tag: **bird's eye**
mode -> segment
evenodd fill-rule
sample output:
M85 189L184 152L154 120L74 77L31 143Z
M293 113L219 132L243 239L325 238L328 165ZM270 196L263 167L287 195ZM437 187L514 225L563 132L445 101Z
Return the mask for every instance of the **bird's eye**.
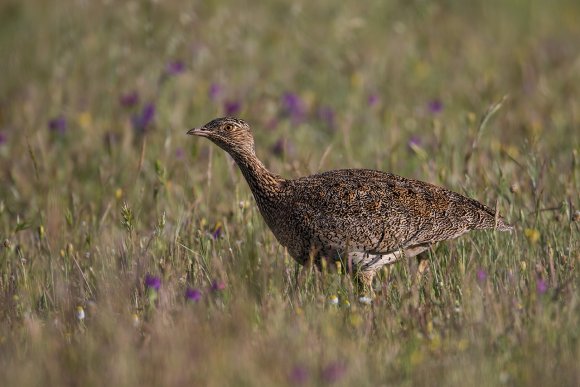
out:
M225 129L229 131L233 129L233 126L231 124L227 124L225 128Z

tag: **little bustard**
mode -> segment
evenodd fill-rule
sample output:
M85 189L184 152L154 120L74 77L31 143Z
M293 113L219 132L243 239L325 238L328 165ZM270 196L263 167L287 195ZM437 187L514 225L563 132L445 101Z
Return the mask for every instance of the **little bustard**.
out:
M295 179L285 179L269 171L256 156L252 131L247 122L237 118L225 117L213 120L201 127L188 130L188 134L206 137L231 155L239 167L251 190L261 214L276 238L296 261L303 265L311 261L320 266L323 259L339 261L351 268L356 282L366 290L372 291L371 283L377 270L404 257L413 257L428 249L433 243L455 238L473 229L494 229L507 232L512 228L492 209L472 199L438 186L380 171L364 169L340 169Z

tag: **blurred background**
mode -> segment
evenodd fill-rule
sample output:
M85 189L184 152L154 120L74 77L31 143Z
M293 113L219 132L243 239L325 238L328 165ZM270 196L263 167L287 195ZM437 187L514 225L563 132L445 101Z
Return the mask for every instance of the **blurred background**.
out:
M511 157L524 164L523 156L541 149L555 166L569 164L571 150L578 147L578 44L578 7L575 1L513 1L503 2L410 1L344 2L339 6L331 1L281 3L277 2L67 1L58 3L5 1L2 5L0 43L3 79L0 91L1 156L7 181L17 182L18 201L7 184L0 191L11 204L31 209L30 197L39 187L31 187L31 157L11 158L37 150L36 170L61 193L72 189L71 175L83 181L82 191L98 183L100 189L116 190L124 174L133 174L141 154L140 141L147 138L145 162L158 159L167 166L169 175L189 189L192 170L202 171L209 143L185 137L183 131L223 115L241 116L253 125L260 155L273 169L290 176L341 166L378 168L455 186L465 179L466 166L484 175L489 166ZM465 149L474 141L480 117L486 109L506 95L509 101L482 140L486 164L463 165ZM91 177L106 163L114 163L110 175L97 181ZM508 163L509 183L519 183L515 163Z
M574 0L398 1L223 1L3 0L0 4L0 290L0 368L10 385L71 383L82 378L90 384L334 384L430 384L435 378L445 384L576 384L578 379L578 254L580 114L580 3ZM253 126L258 156L275 172L289 178L343 167L379 169L445 186L498 208L518 230L512 237L475 234L439 251L443 258L433 261L421 308L411 302L413 263L399 265L383 275L384 293L372 309L351 305L352 288L339 276L320 277L316 272L294 278L297 269L263 225L246 184L229 157L207 140L185 136L187 130L223 115L240 116Z

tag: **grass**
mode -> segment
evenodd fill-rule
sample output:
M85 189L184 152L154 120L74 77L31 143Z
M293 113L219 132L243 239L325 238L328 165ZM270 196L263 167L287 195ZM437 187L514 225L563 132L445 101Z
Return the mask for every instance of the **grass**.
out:
M578 49L580 8L575 1L385 2L246 2L126 2L66 0L60 3L5 1L0 6L0 177L0 379L3 385L360 385L576 385L580 375L579 223L580 78ZM344 166L380 169L442 185L499 208L516 229L514 233L475 232L437 247L431 254L429 274L415 285L416 262L400 262L381 272L372 306L359 303L346 276L298 268L263 224L247 186L231 160L207 141L186 136L184 132L228 111L254 124L258 154L273 171L291 177ZM191 301L185 298L187 288L200 292Z

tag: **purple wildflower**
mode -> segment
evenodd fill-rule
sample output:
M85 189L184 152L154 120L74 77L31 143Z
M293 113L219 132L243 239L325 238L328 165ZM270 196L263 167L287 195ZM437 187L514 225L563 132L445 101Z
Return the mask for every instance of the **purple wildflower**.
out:
M151 274L147 274L144 283L146 288L151 289L158 291L161 285L161 281L159 277L150 275Z
M210 86L208 93L209 97L212 101L214 101L218 100L222 93L222 86L216 83L212 83Z
M185 295L186 300L189 301L197 302L201 300L202 296L202 294L200 290L188 287L186 290Z
M286 154L293 154L295 149L293 143L288 140L287 140L282 137L280 137L274 144L271 148L271 152L275 155L279 157L281 157Z
M224 111L227 116L233 116L240 112L241 108L241 103L238 101L234 100L231 100L224 102Z
M545 294L548 289L548 285L546 281L544 279L540 278L537 281L536 285L536 289L539 295L540 294Z
M367 100L368 105L372 107L378 104L379 102L379 95L376 93L372 93L368 95Z
M143 125L146 126L152 121L155 115L155 106L153 103L149 103L144 106L141 116Z
M433 114L437 114L443 111L443 104L440 100L436 99L434 99L429 102L427 106L430 113L431 112Z
M282 138L280 138L274 145L272 148L272 153L278 156L282 156L284 153L284 143Z
M289 377L289 381L294 384L299 385L304 384L308 381L309 377L309 373L307 368L306 367L297 365L293 367L290 373Z
M49 129L51 132L61 134L61 135L65 133L67 128L67 122L65 117L61 115L59 116L54 118L49 121L48 125Z
M129 108L135 106L139 101L139 96L137 92L136 91L132 91L122 95L119 99L119 103L124 107Z
M217 223L214 227L211 233L211 235L212 239L216 240L221 237L222 233L222 227L221 223Z
M132 122L133 128L137 133L142 134L146 132L147 126L151 123L154 118L155 114L155 105L152 103L147 103L143 108L140 114L134 115L132 118Z
M280 137L272 147L271 150L273 154L277 156L281 156L284 155L285 151L284 146L284 138Z
M0 131L0 145L2 145L6 143L7 141L7 137L5 133L6 132Z
M335 124L335 115L334 111L331 107L327 106L323 106L318 109L318 115L319 119L323 121L330 129L334 128Z
M297 124L304 120L306 114L306 110L305 105L301 98L297 94L289 92L286 92L282 97L282 104L286 114L289 116L294 124Z
M178 147L175 151L175 157L180 160L184 158L185 154L184 149L180 147Z
M483 269L479 269L477 272L476 276L479 283L483 283L485 282L487 278L487 274L485 270Z
M167 74L170 75L177 75L185 71L185 66L184 62L180 60L176 60L167 64L166 69Z
M343 377L346 372L346 365L341 362L332 362L323 368L322 373L322 378L325 382L329 383L333 383L339 381Z
M216 280L214 280L211 285L210 288L212 292L216 292L224 290L226 287L225 282Z
M412 135L408 141L407 144L409 150L416 150L422 146L422 141L420 137L416 135Z

